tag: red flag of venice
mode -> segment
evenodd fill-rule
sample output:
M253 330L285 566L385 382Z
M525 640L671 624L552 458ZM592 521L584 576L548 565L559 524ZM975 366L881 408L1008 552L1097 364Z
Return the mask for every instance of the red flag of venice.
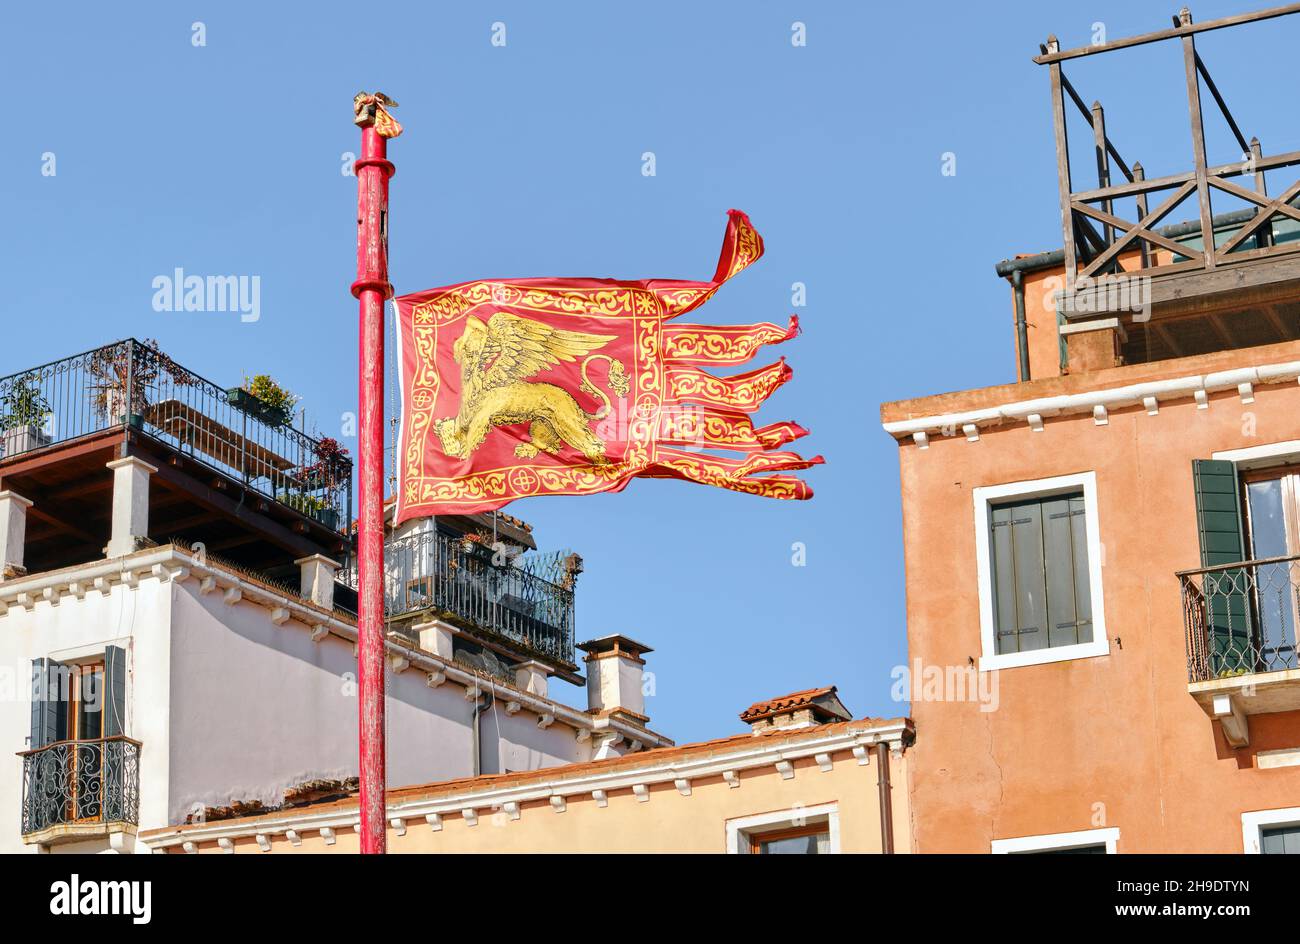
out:
M764 243L743 212L731 210L717 271L711 281L576 279L482 280L401 296L396 299L402 396L397 522L429 515L488 511L532 495L576 495L622 490L633 477L677 478L778 499L808 499L813 492L803 480L788 473L821 463L781 448L807 431L790 421L756 427L750 417L792 373L784 361L723 377L701 369L742 365L763 346L788 340L799 332L795 316L786 327L768 323L726 327L676 323L671 320L700 306L725 282L761 257Z

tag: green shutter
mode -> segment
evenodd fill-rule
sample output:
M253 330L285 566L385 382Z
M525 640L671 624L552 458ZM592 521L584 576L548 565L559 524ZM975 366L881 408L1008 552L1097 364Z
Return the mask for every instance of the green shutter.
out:
M1240 562L1246 560L1239 485L1235 463L1223 460L1193 460L1193 474L1202 568ZM1203 575L1202 589L1206 598L1206 617L1209 636L1211 670L1216 677L1252 668L1251 647L1252 630L1248 590L1248 572L1230 569Z
M126 655L125 650L119 647L107 646L105 651L104 702L106 711L103 721L103 736L110 737L125 734L125 709Z
M37 658L32 661L30 749L42 748L58 740L58 702L57 681L51 678L49 670L50 662L44 658Z

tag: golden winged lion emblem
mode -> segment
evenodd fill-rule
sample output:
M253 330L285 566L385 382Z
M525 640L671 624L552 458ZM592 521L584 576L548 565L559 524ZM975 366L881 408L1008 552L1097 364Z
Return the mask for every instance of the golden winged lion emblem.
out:
M628 395L629 383L623 362L606 354L590 354L616 337L567 330L504 312L497 312L487 321L471 316L453 347L454 361L461 366L462 388L458 415L435 420L434 428L448 457L469 458L494 427L529 422L528 440L516 446L515 454L528 459L542 452L557 454L564 443L578 450L593 464L606 464L606 443L594 434L589 424L605 418L611 410L610 397L591 382L587 371L592 360L608 362L608 386L620 397ZM595 413L585 411L573 395L556 384L527 380L542 370L581 358L581 390L603 401Z

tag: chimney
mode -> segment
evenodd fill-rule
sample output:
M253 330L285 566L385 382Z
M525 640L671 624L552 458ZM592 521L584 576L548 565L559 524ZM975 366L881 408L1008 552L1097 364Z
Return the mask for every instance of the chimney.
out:
M584 659L587 669L588 710L594 714L614 714L643 725L649 720L645 712L643 681L645 663L643 655L654 650L647 646L618 633L581 643L578 648L586 653Z
M852 715L839 699L835 685L821 688L806 690L755 703L740 714L740 719L750 725L752 733L757 734L774 729L799 728L828 723L852 720Z

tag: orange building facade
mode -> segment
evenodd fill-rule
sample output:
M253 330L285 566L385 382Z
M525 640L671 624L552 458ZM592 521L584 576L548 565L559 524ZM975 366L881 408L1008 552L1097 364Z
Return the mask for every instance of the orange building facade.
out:
M1050 75L1061 200L1062 250L1004 261L996 269L1010 283L1018 382L884 404L881 421L899 446L912 708L918 738L909 766L915 852L1300 853L1300 382L1300 212L1293 207L1300 154L1267 155L1254 139L1238 164L1207 163L1202 108L1220 107L1240 137L1195 45L1204 32L1280 16L1279 10L1196 25L1184 10L1172 30L1069 51L1050 38L1035 61ZM1182 45L1195 166L1181 173L1147 180L1136 160L1125 162L1108 136L1100 104L1088 109L1063 70L1074 58L1159 42ZM1066 132L1076 107L1083 116L1095 189L1071 166ZM1246 207L1220 213L1226 194Z
M925 700L914 687L912 714L919 734L910 765L916 852L989 852L998 840L1116 828L1122 852L1242 852L1244 813L1277 810L1280 821L1300 820L1300 750L1300 673L1285 652L1272 660L1288 669L1190 682L1181 571L1202 566L1193 460L1227 456L1246 472L1264 467L1281 477L1300 454L1300 342L1103 370L888 404L881 411L886 424L957 413L955 435L931 435L924 447L908 436L900 442L909 652L923 666L974 666L996 674L996 708L974 701ZM1089 576L1096 575L1093 639L1061 658L1065 645L1028 649L1019 657L1000 655L986 633L991 574L985 519L1002 498L1043 496L1043 492L1083 497ZM1104 422L1084 404L1039 422L961 423L969 414L1042 398L1077 397L1102 403L1117 388L1266 367L1279 369L1272 383L1251 382L1249 397L1231 387L1158 397L1153 411L1136 399L1106 406ZM1227 691L1245 727L1246 743L1229 744L1207 689ZM1296 600L1288 564L1266 575L1288 585L1286 603Z

